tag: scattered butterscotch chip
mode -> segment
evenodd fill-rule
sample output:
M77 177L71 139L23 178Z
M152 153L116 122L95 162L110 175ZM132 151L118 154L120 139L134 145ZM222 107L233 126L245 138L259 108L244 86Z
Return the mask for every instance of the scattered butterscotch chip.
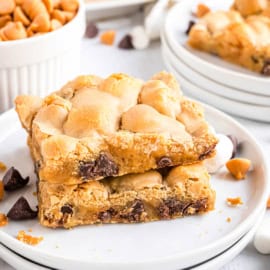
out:
M8 224L8 219L6 215L2 213L0 213L0 227L5 226Z
M200 3L199 5L198 3L196 14L197 17L200 18L204 16L206 14L211 11L209 7L204 4Z
M228 223L231 222L231 218L229 217L228 216L226 220Z
M104 32L100 35L100 39L101 43L105 44L106 45L113 45L115 39L116 33L114 30L110 30L105 32Z
M227 198L227 200L226 200L228 204L228 205L232 206L236 206L244 204L243 203L241 197L236 197L234 198Z
M246 174L250 168L251 164L251 161L247 159L243 158L235 158L226 162L226 166L228 170L234 177L234 178L238 180L243 179L246 177Z
M26 234L25 231L21 230L22 231L19 231L17 236L15 237L20 241L30 245L36 245L42 241L43 239L43 237L36 237Z
M267 201L267 208L270 208L270 196Z
M4 195L4 188L3 181L0 181L0 201L3 199Z
M0 160L0 171L5 171L7 169L6 165L2 162Z

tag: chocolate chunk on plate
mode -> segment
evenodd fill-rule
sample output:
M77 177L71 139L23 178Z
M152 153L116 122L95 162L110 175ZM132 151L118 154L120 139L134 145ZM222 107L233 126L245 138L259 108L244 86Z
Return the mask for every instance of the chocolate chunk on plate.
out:
M13 167L11 167L6 173L3 178L4 189L7 191L13 191L24 187L29 181L29 177L23 178L19 172L18 170L17 170Z
M7 217L11 219L12 220L19 220L32 219L37 217L37 211L32 210L29 204L25 198L24 197L20 197L8 212Z
M127 34L129 35L125 35L121 40L118 45L119 48L122 49L134 49L134 47L132 43L132 39L131 35Z
M91 38L93 38L97 36L99 31L97 25L93 22L89 22L86 29L86 34L85 32L86 37Z

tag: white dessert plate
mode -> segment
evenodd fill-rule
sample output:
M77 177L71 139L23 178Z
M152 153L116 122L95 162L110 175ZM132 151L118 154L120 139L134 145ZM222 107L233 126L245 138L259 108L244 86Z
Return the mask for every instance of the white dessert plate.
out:
M167 43L165 38L163 35L162 40L162 47L163 53L168 59L177 69L180 72L186 77L196 84L199 85L210 92L217 95L225 97L232 100L235 100L242 103L248 103L252 105L267 106L270 108L270 96L257 95L242 91L238 89L229 87L223 84L220 84L200 74L195 71L191 67L187 65L180 59L177 56L172 50Z
M237 65L232 64L210 54L191 49L187 44L188 37L185 33L188 27L189 21L197 19L191 14L195 6L199 3L205 3L213 10L219 9L228 10L232 1L201 0L194 1L182 1L176 5L169 11L164 24L164 32L169 44L177 56L186 64L193 68L197 72L219 83L255 94L270 95L269 88L270 78L248 70Z
M261 216L251 230L249 231L232 246L217 256L206 261L196 266L192 266L188 269L201 270L218 269L224 265L228 263L242 251L250 241L254 235L256 231L258 226L261 222L262 218L265 212L264 210L261 215ZM4 245L0 244L0 257L5 260L5 262L16 269L25 270L43 270L50 269L44 265L40 265L33 261L31 261L7 248Z
M17 253L29 259L50 267L64 269L141 269L178 269L188 267L200 263L221 253L232 245L251 229L265 207L268 194L268 186L267 165L261 149L252 135L242 126L225 114L205 104L206 117L218 133L233 134L240 140L242 146L239 155L251 160L254 168L243 181L235 181L224 168L217 174L212 177L211 183L217 194L216 209L208 214L197 216L192 216L169 221L163 221L141 224L122 224L95 226L81 226L71 230L57 229L51 229L40 226L36 220L16 222L10 221L8 225L0 229L0 242ZM29 151L26 145L26 134L21 128L15 112L11 110L0 117L0 124L2 128L0 136L0 160L5 162L8 167L13 166L20 170L23 176L30 175L31 183L25 188L6 195L0 206L0 212L7 213L19 196L25 196L34 209L36 202L36 197L32 194L35 189L35 177ZM28 233L35 236L43 236L44 240L36 246L29 246L17 240L16 236L19 230L24 230ZM229 207L226 203L227 197L239 197L245 202L240 207ZM227 218L231 218L231 222L226 222Z
M264 106L258 106L245 103L223 97L212 93L208 90L198 85L194 82L192 82L177 69L173 64L174 63L169 62L167 55L163 55L163 58L166 68L174 74L180 82L184 92L189 95L200 100L201 101L211 105L224 111L231 114L245 118L267 122L270 122L270 107Z

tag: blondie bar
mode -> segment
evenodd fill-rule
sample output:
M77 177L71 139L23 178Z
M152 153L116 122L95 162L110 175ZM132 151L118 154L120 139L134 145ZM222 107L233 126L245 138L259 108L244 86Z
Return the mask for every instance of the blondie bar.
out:
M265 75L270 75L270 18L260 15L249 16L245 20L238 12L230 10L232 11L220 11L210 12L198 21L191 29L189 33L188 44L193 48L205 51L218 56L228 61L242 66Z
M144 222L175 218L190 215L205 213L213 209L215 201L215 193L211 188L209 182L209 176L202 163L192 165L173 167L166 175L154 170L140 174L133 174L96 181L96 180L74 185L56 184L49 181L39 181L38 185L39 215L39 220L42 225L53 228L60 227L68 228L80 225L100 223L129 223Z
M217 140L209 128L200 105L195 102L185 98L182 94L176 81L173 76L165 72L161 72L145 83L139 80L123 74L114 74L105 79L94 76L81 76L65 85L61 90L50 95L44 99L28 96L19 96L16 100L16 108L22 124L28 133L28 142L41 183L45 181L57 184L72 184L77 185L90 180L98 180L112 176L119 176L132 173L141 173L154 169L171 166L193 164L214 154ZM56 187L48 184L48 187Z

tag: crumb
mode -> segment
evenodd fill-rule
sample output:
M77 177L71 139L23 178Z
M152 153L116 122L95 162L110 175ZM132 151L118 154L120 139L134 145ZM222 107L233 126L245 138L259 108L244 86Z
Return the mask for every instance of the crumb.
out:
M28 230L28 232L32 232L33 231L30 227Z
M6 215L2 213L0 213L0 227L5 226L8 224L8 219Z
M243 204L242 199L239 197L235 197L237 198L227 198L227 200L226 200L228 205L231 206L237 206Z
M37 192L35 191L31 194L33 194L33 196L37 196Z
M226 220L228 223L231 222L231 218L229 217L228 216Z
M200 3L199 5L198 3L196 14L197 17L200 18L204 16L206 14L211 11L209 7L204 4Z
M7 169L6 165L2 162L0 160L0 171L5 171Z
M4 188L3 181L0 181L0 201L3 199L4 195Z
M43 237L36 237L26 234L25 231L21 230L22 231L19 231L17 236L16 237L18 240L30 245L36 245L42 241L43 239Z
M116 33L114 30L108 30L110 31L103 32L100 36L100 42L106 45L113 45L115 39Z
M267 201L267 207L269 210L270 206L270 196Z

